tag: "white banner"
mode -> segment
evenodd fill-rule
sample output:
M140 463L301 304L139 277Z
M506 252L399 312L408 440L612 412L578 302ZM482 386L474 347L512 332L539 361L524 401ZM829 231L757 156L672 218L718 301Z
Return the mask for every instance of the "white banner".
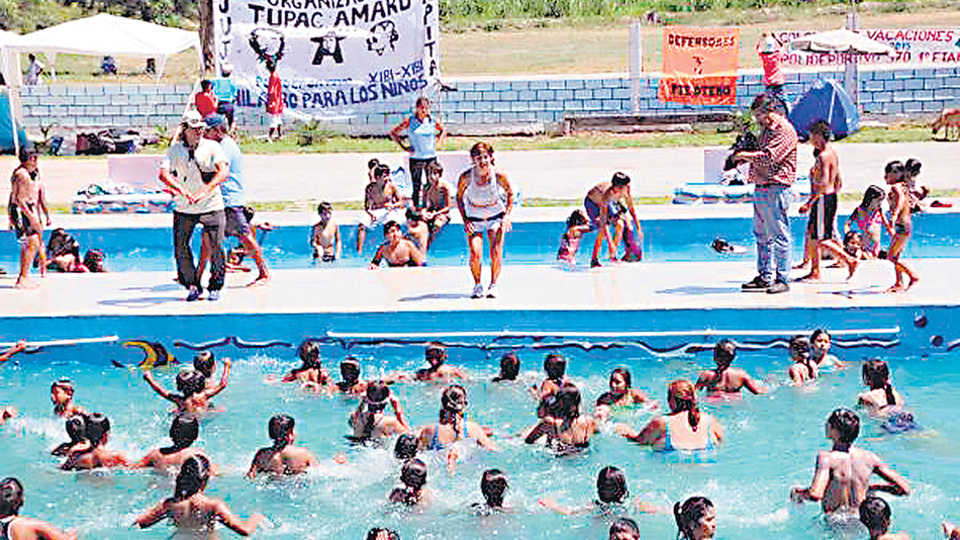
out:
M416 96L434 91L439 78L439 16L437 0L214 0L217 66L229 65L232 69L231 78L238 89L235 105L239 108L264 109L269 75L265 65L268 59L276 60L278 73L283 81L284 113L296 117L347 117L385 110L374 105L393 101L399 110L409 110Z
M859 29L860 33L872 39L889 45L897 51L894 56L880 55L859 55L859 63L867 65L952 64L960 63L960 29L928 28L903 28L901 29ZM844 64L846 55L842 54L822 54L794 51L786 47L785 52L784 65L793 67L816 66L835 66ZM773 34L779 42L785 44L796 38L815 33L818 31L780 31Z

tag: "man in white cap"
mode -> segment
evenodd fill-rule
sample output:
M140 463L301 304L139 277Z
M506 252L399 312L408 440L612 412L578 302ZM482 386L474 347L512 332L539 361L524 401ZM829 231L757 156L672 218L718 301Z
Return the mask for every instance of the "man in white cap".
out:
M160 167L159 179L175 198L176 210L174 214L174 248L178 271L178 282L189 289L187 301L199 300L202 288L190 245L192 234L198 223L203 225L203 236L210 249L212 271L208 286L210 302L218 300L225 278L225 258L223 248L225 225L224 204L219 185L227 179L229 171L228 161L217 141L202 138L206 125L198 112L191 110L184 114L181 120L179 136L168 152Z

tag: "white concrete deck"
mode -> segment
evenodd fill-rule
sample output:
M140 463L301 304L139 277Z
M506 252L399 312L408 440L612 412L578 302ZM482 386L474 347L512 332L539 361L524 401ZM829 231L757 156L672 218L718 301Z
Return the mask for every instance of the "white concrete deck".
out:
M928 259L907 262L919 270L923 280L910 291L898 294L881 294L893 281L893 265L884 261L866 261L851 282L844 281L846 270L825 270L826 281L819 284L792 284L792 291L778 295L742 293L739 285L755 275L753 265L745 262L620 264L593 270L567 271L548 266L507 266L501 275L500 298L476 300L468 298L472 283L467 268L277 270L271 283L257 287L243 287L250 275L230 274L221 301L184 303L185 291L173 282L173 272L49 275L36 290L14 290L14 276L0 276L0 319L39 316L122 316L218 314L410 312L488 310L661 310L731 308L752 309L775 308L832 308L960 305L960 290L953 280L960 261L953 259Z

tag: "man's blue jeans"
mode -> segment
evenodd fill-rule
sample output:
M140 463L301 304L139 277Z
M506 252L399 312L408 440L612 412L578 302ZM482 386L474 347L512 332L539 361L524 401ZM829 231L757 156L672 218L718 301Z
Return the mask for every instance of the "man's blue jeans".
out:
M790 253L791 243L788 213L791 195L789 186L775 184L767 186L756 186L754 196L754 220L753 224L757 247L757 270L762 279L768 283L776 281L788 283L791 264Z

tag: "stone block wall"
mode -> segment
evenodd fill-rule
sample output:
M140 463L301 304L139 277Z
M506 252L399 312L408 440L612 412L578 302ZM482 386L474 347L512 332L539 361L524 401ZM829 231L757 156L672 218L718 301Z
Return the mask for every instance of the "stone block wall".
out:
M631 112L631 84L627 75L604 75L453 79L444 81L455 91L444 92L439 109L445 122L458 132L473 127L485 128L556 124L569 115L611 115ZM192 85L108 84L69 84L63 85L24 87L21 99L27 128L36 128L54 123L65 128L91 129L110 127L151 128L156 125L170 125L177 122L190 96ZM931 68L861 70L860 75L860 101L865 112L873 114L933 115L946 107L960 107L960 66ZM662 102L657 99L658 76L652 73L642 80L638 99L642 114L691 110L725 110L746 108L763 87L760 72L745 72L738 78L737 107L704 107ZM326 122L331 129L355 133L383 133L411 113L412 104L378 103L361 115ZM827 72L794 72L786 74L785 94L792 99L798 98L817 78L842 78L842 73L834 70ZM248 128L265 128L267 119L260 111L238 109L238 121Z

